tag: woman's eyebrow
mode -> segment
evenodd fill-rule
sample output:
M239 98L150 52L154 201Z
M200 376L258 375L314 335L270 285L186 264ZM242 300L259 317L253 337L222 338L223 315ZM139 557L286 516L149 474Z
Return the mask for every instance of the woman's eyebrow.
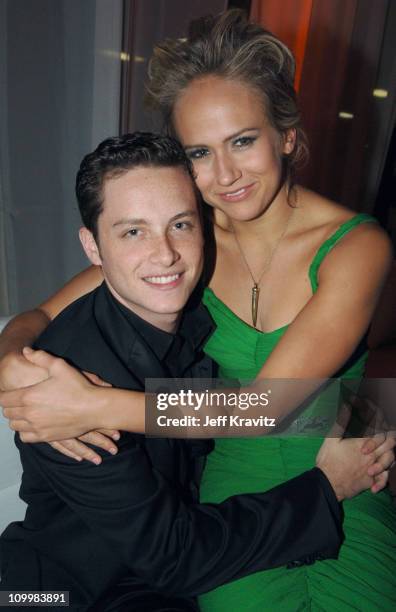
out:
M246 127L226 137L223 141L223 142L227 142L236 138L246 132L255 131L257 131L261 128L257 127ZM200 148L204 148L208 146L209 145L203 144L185 144L184 147L185 150L192 149Z
M226 138L225 138L224 142L227 142L236 138L240 136L246 132L253 131L257 131L260 129L257 127L246 127L241 130L237 131L239 132L234 133Z

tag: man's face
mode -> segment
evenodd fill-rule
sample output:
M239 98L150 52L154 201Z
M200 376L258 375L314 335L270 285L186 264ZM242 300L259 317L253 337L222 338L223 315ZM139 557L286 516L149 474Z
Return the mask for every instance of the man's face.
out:
M80 237L87 255L94 264L102 266L104 276L110 291L122 304L153 325L167 331L173 331L184 306L200 277L203 261L203 240L196 198L191 179L181 167L139 167L130 170L117 177L105 179L103 190L103 211L98 218L98 237L97 242L86 228L80 229Z

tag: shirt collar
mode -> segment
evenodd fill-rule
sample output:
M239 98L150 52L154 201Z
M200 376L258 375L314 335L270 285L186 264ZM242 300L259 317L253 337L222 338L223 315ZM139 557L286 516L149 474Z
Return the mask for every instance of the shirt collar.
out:
M215 325L207 309L201 302L202 288L195 289L184 310L180 324L176 334L169 333L154 326L120 303L112 294L104 281L101 288L110 310L120 315L114 323L113 330L117 337L117 345L125 357L129 357L132 341L121 323L123 320L134 328L148 345L160 361L164 361L172 346L176 335L180 337L189 353L193 354L200 349L210 334L214 331Z

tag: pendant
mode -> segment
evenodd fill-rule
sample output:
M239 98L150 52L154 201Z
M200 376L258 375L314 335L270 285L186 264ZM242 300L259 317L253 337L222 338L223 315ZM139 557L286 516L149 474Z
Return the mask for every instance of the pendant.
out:
M253 326L256 327L258 308L259 295L260 289L256 282L252 288L252 318Z

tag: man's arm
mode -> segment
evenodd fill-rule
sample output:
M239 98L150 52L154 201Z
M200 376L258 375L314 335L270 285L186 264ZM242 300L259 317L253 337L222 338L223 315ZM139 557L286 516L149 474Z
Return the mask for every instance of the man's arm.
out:
M77 465L66 457L60 456L46 444L28 445L18 442L20 449L46 478L51 488L85 524L120 554L120 561L156 589L188 596L208 591L224 583L254 572L296 561L302 563L321 558L335 558L341 541L340 520L340 509L329 482L319 469L314 469L266 493L235 496L218 505L185 503L177 493L151 465L137 438L128 433L116 457L104 456L101 466L96 467L89 463Z

